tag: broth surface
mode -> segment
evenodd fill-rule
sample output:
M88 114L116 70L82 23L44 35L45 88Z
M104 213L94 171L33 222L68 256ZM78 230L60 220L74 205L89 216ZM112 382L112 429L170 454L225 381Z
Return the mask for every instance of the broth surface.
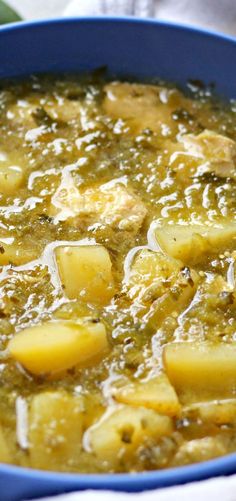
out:
M131 472L167 468L206 460L236 451L236 303L235 280L236 241L236 106L234 101L226 103L216 99L212 90L195 81L189 82L186 94L171 84L161 82L152 85L126 82L107 82L95 77L33 77L24 82L2 83L0 91L0 444L0 462L35 468L68 472Z

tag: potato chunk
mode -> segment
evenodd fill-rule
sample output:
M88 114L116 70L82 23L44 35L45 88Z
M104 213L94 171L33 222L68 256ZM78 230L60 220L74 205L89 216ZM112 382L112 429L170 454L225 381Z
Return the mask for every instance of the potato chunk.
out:
M169 316L172 315L176 318L180 314L186 309L194 297L197 290L199 279L199 275L193 270L189 270L189 267L180 272L175 283L170 287L169 291L164 294L159 298L154 301L147 316L149 320L149 324L154 328L159 328L164 320Z
M104 305L110 300L114 293L114 286L111 268L113 268L108 251L103 246L97 245L89 245L87 246L65 246L56 248L56 256L60 277L66 294L69 299L80 299L86 302L90 302Z
M100 322L95 324L85 320L80 322L71 321L49 322L22 330L12 338L8 345L9 352L13 359L20 363L30 372L35 375L46 374L53 374L71 368L76 365L85 366L90 363L95 357L104 355L108 348L108 344L105 326Z
M193 400L219 399L233 396L236 388L236 343L226 344L197 343L183 342L167 344L164 349L163 360L167 375L179 395L187 399Z
M119 468L119 464L123 461L127 461L131 460L139 446L147 444L150 440L155 443L162 437L171 435L173 428L172 420L166 416L160 416L154 410L137 407L121 406L114 409L112 413L108 412L99 422L94 425L87 431L90 445L92 450L100 461L106 461L108 469L111 471Z
M164 255L162 252L155 252L148 249L143 249L135 257L131 265L128 276L128 281L129 293L132 298L137 297L141 300L147 301L149 299L151 300L154 296L157 297L166 292L166 286L172 284L177 276L182 266L183 266L181 262Z
M103 104L104 109L107 114L113 118L117 119L121 118L126 120L133 132L139 133L148 128L155 132L159 132L168 127L175 128L175 123L172 117L172 112L181 106L189 107L189 101L179 91L151 85L134 84L123 82L114 82L105 86L105 98Z
M140 407L140 406L152 409L158 412L158 413L170 416L177 416L180 411L180 405L178 398L174 389L165 375L163 374L141 382L134 382L113 391L115 400L121 403Z
M225 250L228 246L232 246L235 241L236 243L236 223L222 221L217 227L202 225L203 226L191 225L186 226L176 225L166 225L156 229L155 233L157 241L163 251L174 258L180 259L185 263L198 263L207 255L221 250Z
M186 307L193 297L196 291L199 278L198 273L184 266L182 262L174 259L159 252L155 252L145 249L139 253L131 267L127 284L130 296L136 300L136 313L140 309L141 314L145 315L144 319L148 324L154 328L158 328L166 317L170 315L174 312L180 313Z
M29 454L31 467L47 470L63 470L68 468L69 471L78 465L81 452L81 446L83 415L82 399L78 397L73 397L62 391L48 391L39 394L33 397L30 407L29 416L29 441L30 445Z
M9 464L13 462L13 460L11 456L10 450L9 450L7 442L3 432L2 427L0 427L0 463L9 463Z
M147 212L146 207L138 197L119 182L109 182L102 185L89 188L84 191L80 191L75 185L73 179L62 181L52 199L50 211L50 215L54 216L56 220L72 220L79 225L84 224L88 225L99 224L108 225L116 230L124 230L136 234L142 224Z
M219 400L195 403L185 407L182 414L183 418L196 421L199 420L204 423L212 423L218 425L231 425L236 423L236 398Z
M191 440L188 442L183 443L180 447L171 464L172 468L174 466L186 465L192 463L196 463L209 460L226 454L227 450L221 437L215 436L217 437L206 437L198 439Z
M182 136L181 140L186 150L196 156L203 160L204 164L202 167L203 172L213 172L220 177L236 177L236 171L235 165L236 157L236 142L227 137L208 130L206 130L198 135L189 134Z

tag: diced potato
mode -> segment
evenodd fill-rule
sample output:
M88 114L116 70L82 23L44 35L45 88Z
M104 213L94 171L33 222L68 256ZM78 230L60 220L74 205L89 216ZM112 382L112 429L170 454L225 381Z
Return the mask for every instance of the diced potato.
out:
M156 329L160 327L162 323L168 316L173 315L176 317L187 308L196 293L199 277L197 273L192 270L191 269L190 280L186 280L185 278L180 275L178 279L174 285L162 296L154 301L146 317L149 325Z
M55 217L55 220L66 220L72 218L73 222L82 223L88 225L99 224L108 225L117 230L122 230L135 233L139 230L147 213L147 209L140 199L117 180L102 185L89 188L82 192L76 187L72 178L63 180L51 200L50 215Z
M152 410L138 407L120 406L112 411L108 410L107 415L104 415L100 421L90 428L87 432L91 449L100 461L105 461L109 470L117 469L122 461L126 461L131 460L133 455L139 446L146 444L149 439L155 443L163 436L170 436L173 431L173 427L172 420L166 416L161 416Z
M196 291L199 279L198 273L188 268L184 268L183 264L179 261L167 256L160 252L156 252L145 249L139 253L132 266L128 277L127 284L130 288L129 293L132 298L136 298L142 314L145 314L145 319L152 328L158 328L166 317L170 315L174 312L178 314L186 307L193 297Z
M141 299L145 300L152 299L153 295L157 297L163 294L166 290L167 285L172 285L183 265L181 262L171 258L160 252L156 252L146 249L142 249L137 255L133 261L130 269L128 273L128 279L129 293L132 298L137 296Z
M235 165L236 157L236 142L227 137L208 130L206 130L198 135L189 134L182 136L181 140L186 150L203 160L205 163L203 167L204 172L213 172L220 177L236 177L236 171Z
M65 293L69 299L80 299L86 302L90 302L103 305L107 303L114 294L114 284L112 274L112 265L108 251L102 245L89 245L87 246L64 246L56 248L56 257L61 281L64 287Z
M9 450L7 442L2 429L0 426L0 463L9 463L9 464L13 462L13 460L11 456L10 450Z
M13 359L20 363L31 373L37 375L43 374L48 375L53 374L71 368L76 365L85 366L90 363L96 357L102 356L108 348L108 344L105 326L100 322L95 324L85 320L80 322L73 321L49 322L22 330L12 338L8 345L9 352Z
M217 425L231 425L236 423L236 398L231 399L219 400L196 403L186 406L183 410L182 417L187 419L196 421L199 420L204 423L213 423Z
M4 193L5 195L9 195L13 193L16 193L17 190L21 185L23 181L23 173L21 167L18 165L13 165L9 164L8 166L8 161L4 162L0 160L0 191Z
M114 390L113 394L116 401L133 406L144 407L152 409L158 412L158 413L170 416L177 416L180 412L180 404L178 398L174 389L165 375L163 374L141 382L134 382L118 389Z
M198 439L191 440L182 444L179 449L172 462L170 466L179 466L186 465L192 463L196 463L209 460L226 454L227 450L221 437L214 436L216 437L206 437Z
M77 397L73 397L61 391L48 391L39 394L33 397L30 407L29 416L29 440L30 446L29 451L30 463L31 467L36 468L50 470L72 469L78 465L80 459L81 451L82 427L83 423L83 406L81 398Z
M226 344L212 344L207 342L201 343L183 342L167 344L164 349L163 360L167 375L179 395L193 400L219 399L233 396L236 389L236 343Z
M175 127L175 123L172 117L172 112L181 107L189 107L190 101L179 92L175 90L150 85L134 84L123 82L114 82L105 86L105 98L103 104L105 112L110 116L117 119L125 119L130 126L132 131L136 133L140 133L145 129L150 129L155 132L161 132L166 127Z
M32 246L27 248L23 246L18 244L13 237L0 236L0 266L12 264L18 266L26 263L32 261L38 257L35 250Z
M203 226L191 225L186 226L176 225L166 225L156 229L155 233L158 244L164 252L176 259L180 259L185 263L199 263L205 256L218 250L223 250L232 245L236 240L236 223L232 222L223 221L217 227L202 225Z

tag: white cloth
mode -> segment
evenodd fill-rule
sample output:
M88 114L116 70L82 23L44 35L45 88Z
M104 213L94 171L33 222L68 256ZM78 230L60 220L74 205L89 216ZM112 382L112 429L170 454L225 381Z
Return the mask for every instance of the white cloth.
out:
M106 491L87 491L61 495L56 497L44 498L45 501L141 501L236 501L236 474L229 477L222 477L175 487L132 494ZM175 21L188 24L198 25L236 35L236 0L154 0L154 16L159 19ZM26 19L50 17L97 14L101 13L102 0L7 0ZM129 0L107 0L108 10L110 1L111 14L120 14L123 8L123 14L129 14ZM137 0L137 15L147 15L146 0Z
M156 18L201 26L217 30L231 34L236 34L236 0L154 0L154 13ZM96 5L101 3L101 0L7 0L26 19L61 16L62 14L69 15L85 15L93 13L96 9ZM126 0L111 0L114 13L114 5L120 4L124 4ZM138 0L140 4L145 4L146 0Z
M201 482L197 482L185 485L163 489L131 494L125 493L119 493L107 491L92 491L92 490L57 496L58 497L52 497L44 498L43 501L236 501L236 475L234 475L226 478L222 477Z

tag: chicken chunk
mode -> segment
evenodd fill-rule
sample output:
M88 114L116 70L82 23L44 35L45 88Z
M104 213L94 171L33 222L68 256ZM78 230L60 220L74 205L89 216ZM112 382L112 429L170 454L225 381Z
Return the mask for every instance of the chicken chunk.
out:
M198 135L189 134L183 135L181 141L185 149L186 150L195 157L197 157L202 160L202 164L199 168L199 173L212 172L218 176L225 178L227 177L236 178L236 142L227 137L209 130L206 130Z
M155 132L163 131L167 127L174 126L174 122L172 118L173 111L180 107L189 107L188 99L183 96L178 91L161 87L149 85L135 84L118 82L114 82L105 86L105 98L103 103L103 107L106 113L113 118L118 119L120 118L126 120L132 131L136 133L139 133L148 128Z
M135 234L137 233L141 226L147 213L147 209L141 200L130 190L117 180L117 182L110 182L81 191L76 187L72 178L62 182L52 198L50 214L54 216L56 221L71 219L79 224L84 221L87 225L95 225L100 224L109 226L117 230L123 230Z

